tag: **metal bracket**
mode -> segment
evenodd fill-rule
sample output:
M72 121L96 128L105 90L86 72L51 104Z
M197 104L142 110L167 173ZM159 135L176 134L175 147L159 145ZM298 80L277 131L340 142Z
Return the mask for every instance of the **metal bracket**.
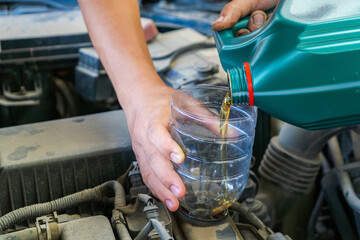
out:
M10 86L7 84L3 83L3 94L6 99L16 101L20 101L32 99L38 99L42 94L42 88L40 80L35 80L34 83L34 90L29 90L24 87L26 86L20 86L20 87L19 91L15 92L11 92Z
M40 240L56 240L60 239L60 233L58 227L58 217L56 212L52 213L54 214L39 217L37 218L35 224L37 231L39 239Z
M3 94L0 93L0 106L10 107L21 106L30 106L39 105L40 103L39 97L40 98L42 94L42 88L40 80L36 80L35 82L34 80L34 90L31 91L26 89L25 86L20 86L20 88L18 92L11 92L11 89L9 85L4 83L2 84Z
M23 106L30 106L39 105L40 103L40 101L38 100L32 100L14 101L10 101L0 96L0 106L8 107Z

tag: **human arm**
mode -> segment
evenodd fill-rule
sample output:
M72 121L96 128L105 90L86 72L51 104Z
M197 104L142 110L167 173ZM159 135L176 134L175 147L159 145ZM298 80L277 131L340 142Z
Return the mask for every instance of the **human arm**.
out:
M178 207L177 197L182 197L186 191L179 177L174 171L169 158L179 163L183 161L184 155L180 148L172 139L167 129L169 121L170 101L174 89L167 87L157 74L152 62L146 43L140 20L139 8L136 0L78 0L94 46L109 76L116 91L118 99L126 114L128 126L132 141L132 146L139 164L144 181L154 195L167 205L170 210L175 211Z
M155 71L146 43L144 35L140 22L140 15L137 0L78 0L94 46L109 76L116 91L118 99L126 114L128 126L132 141L132 146L139 164L142 176L145 183L154 195L167 205L171 211L175 211L179 205L177 198L181 198L185 193L185 187L173 169L170 159L177 163L181 163L184 159L184 155L180 148L172 139L168 131L170 104L171 95L175 90L166 86ZM235 24L237 20L235 16L245 16L247 10L248 14L252 9L241 10L241 15L236 15L231 7L227 5L221 14L225 16L223 24L219 25L220 29L227 26L226 22L231 21ZM243 0L244 8L248 8L250 0ZM228 14L232 15L228 18Z

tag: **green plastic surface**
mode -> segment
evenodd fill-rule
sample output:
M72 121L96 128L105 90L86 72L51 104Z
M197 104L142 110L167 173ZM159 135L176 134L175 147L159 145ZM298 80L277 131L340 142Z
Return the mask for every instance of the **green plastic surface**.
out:
M308 129L318 129L360 124L360 14L326 21L306 21L297 18L290 14L291 0L280 2L270 20L262 27L256 31L241 37L234 37L237 28L216 33L214 35L221 62L224 69L228 71L230 76L229 80L232 86L231 91L234 102L248 102L248 93L243 86L247 86L246 75L241 71L244 62L249 62L251 71L254 96L254 104L269 114L291 124Z

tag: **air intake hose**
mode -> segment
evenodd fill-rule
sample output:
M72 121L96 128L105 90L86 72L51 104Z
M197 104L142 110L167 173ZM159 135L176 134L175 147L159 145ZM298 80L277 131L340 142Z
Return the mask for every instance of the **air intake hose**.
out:
M281 129L279 136L273 137L262 160L259 168L259 172L262 178L269 182L278 186L287 192L298 194L308 194L313 187L321 165L321 159L319 155L323 148L330 138L344 131L354 128L355 127L346 127L312 131L286 124Z

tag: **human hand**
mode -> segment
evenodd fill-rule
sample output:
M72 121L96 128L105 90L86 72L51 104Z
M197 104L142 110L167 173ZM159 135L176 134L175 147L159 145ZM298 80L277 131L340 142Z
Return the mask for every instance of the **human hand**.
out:
M240 19L246 16L251 13L247 29L241 29L236 33L236 37L245 35L261 27L270 16L270 13L268 17L264 11L268 10L275 6L280 0L234 0L224 6L218 18L212 25L212 30L216 31L220 31L226 29L232 28Z
M132 146L136 156L144 182L153 194L167 206L170 211L174 211L178 209L179 205L178 198L184 197L185 191L185 187L180 178L174 170L170 160L178 164L182 163L185 157L181 149L178 145L172 138L169 132L170 108L171 97L176 90L162 84L157 86L153 86L150 92L147 87L142 86L138 91L136 96L131 103L123 106L127 117L128 126L132 141ZM204 125L200 125L207 128L220 137L220 117L212 112L197 100L185 94L181 94L180 98L183 103L182 108L189 112L196 113L199 122L204 122ZM227 136L234 137L238 135L238 131L233 130L230 126Z
M144 182L153 194L167 206L170 211L174 211L178 209L179 205L177 198L183 197L185 193L185 188L180 178L174 170L170 160L176 163L181 163L184 159L184 154L179 146L171 137L168 130L169 126L170 108L171 95L175 90L163 84L156 86L151 86L151 92L147 87L142 87L133 99L133 101L124 107L127 118L128 126L132 141L132 146L136 156Z

